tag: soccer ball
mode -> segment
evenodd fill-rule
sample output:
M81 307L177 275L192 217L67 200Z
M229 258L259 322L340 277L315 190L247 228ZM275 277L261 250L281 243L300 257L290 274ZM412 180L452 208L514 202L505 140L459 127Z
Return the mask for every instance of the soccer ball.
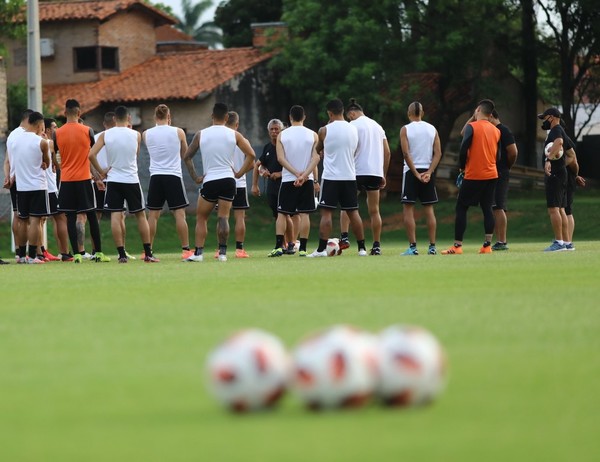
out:
M253 411L274 406L285 391L290 371L290 364L289 357L282 342L274 335L258 329L248 329L236 333L213 350L207 358L206 367L208 388L217 400L227 408L235 412Z
M378 376L377 363L377 342L363 332L348 326L339 325L307 338L296 347L292 355L292 367L291 386L305 406L313 410L342 407L357 407L363 405L371 397L375 390Z
M387 328L379 334L379 345L380 377L378 393L383 402L388 405L397 406L423 405L433 401L444 389L446 378L446 361L444 351L435 337L428 331L419 327L403 325L395 325Z
M342 251L340 250L339 243L339 239L337 238L332 238L328 240L326 248L327 256L333 256L340 255Z
M549 155L554 143L550 141L545 147L545 154L548 159L553 160L557 160L561 158L563 156L564 150L561 148L558 152L555 157L550 157Z

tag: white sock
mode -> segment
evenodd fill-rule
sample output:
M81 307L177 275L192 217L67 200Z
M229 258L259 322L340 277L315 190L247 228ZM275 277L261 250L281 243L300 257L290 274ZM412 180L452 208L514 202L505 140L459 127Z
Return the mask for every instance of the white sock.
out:
M566 243L562 240L557 240L557 242L559 245L563 245Z

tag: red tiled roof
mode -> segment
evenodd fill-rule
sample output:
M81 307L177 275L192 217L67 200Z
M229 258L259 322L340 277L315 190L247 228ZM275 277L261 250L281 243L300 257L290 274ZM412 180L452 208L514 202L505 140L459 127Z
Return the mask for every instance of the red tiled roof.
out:
M171 25L163 25L155 29L156 37L156 42L186 41L194 41L193 37L177 29Z
M126 12L135 9L143 10L154 16L158 25L167 24L174 24L177 22L173 17L149 4L139 0L99 0L95 1L73 1L47 2L43 1L39 2L39 12L40 22L93 19L103 21L113 15L122 11Z
M205 50L160 54L117 75L95 82L80 84L52 85L44 86L44 103L51 105L57 104L61 108L67 98L75 98L81 103L83 113L89 112L103 103L178 100L193 100L204 94L209 93L228 81L271 57L273 53L266 53L254 48L233 48L222 50Z

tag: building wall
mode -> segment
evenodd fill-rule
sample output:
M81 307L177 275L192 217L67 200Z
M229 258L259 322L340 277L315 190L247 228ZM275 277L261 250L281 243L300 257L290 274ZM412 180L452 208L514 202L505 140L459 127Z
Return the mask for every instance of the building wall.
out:
M8 118L7 95L7 82L6 69L4 60L2 56L0 56L0 140L4 140L6 138L8 129Z

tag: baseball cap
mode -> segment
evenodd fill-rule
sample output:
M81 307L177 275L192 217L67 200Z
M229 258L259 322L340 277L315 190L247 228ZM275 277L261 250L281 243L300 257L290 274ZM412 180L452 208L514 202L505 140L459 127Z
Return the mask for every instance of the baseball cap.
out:
M548 116L557 117L555 118L560 118L562 117L560 112L557 108L553 107L547 109L542 113L537 115L539 119L543 119Z

